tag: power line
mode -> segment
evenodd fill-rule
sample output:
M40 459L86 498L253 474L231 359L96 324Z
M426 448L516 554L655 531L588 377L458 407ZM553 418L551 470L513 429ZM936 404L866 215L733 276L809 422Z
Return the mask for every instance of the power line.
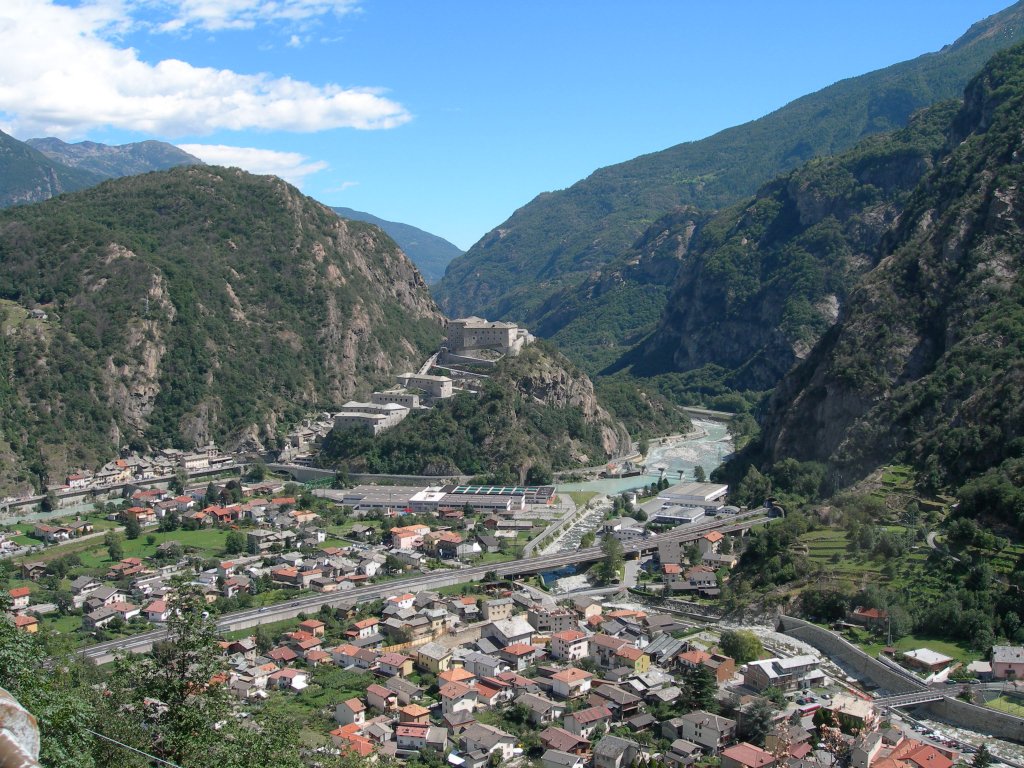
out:
M143 756L153 761L175 768L182 768L174 763L155 756L112 738L87 728L83 728L83 730L99 738Z

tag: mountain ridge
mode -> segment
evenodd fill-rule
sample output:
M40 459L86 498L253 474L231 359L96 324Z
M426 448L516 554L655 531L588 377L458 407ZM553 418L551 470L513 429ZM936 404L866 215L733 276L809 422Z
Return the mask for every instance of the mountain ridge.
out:
M655 220L676 207L689 204L705 210L729 205L756 191L761 184L819 154L831 154L847 148L864 136L902 126L915 110L942 99L958 97L967 82L994 52L1024 37L1024 3L1019 3L973 25L963 36L940 51L838 83L801 98L761 118L701 140L683 144L600 169L565 190L542 193L484 236L463 256L454 260L433 293L445 311L453 315L473 314L518 320L556 334L543 310L559 291L570 292L629 248ZM577 350L565 349L575 359Z
M181 165L203 164L200 159L168 143L153 140L117 145L109 145L88 141L70 144L54 137L28 139L25 143L57 162L67 166L92 172L106 178L116 178L172 168Z

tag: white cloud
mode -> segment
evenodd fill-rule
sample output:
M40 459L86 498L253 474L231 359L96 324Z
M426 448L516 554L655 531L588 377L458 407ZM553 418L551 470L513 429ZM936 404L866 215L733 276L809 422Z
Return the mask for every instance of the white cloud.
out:
M209 164L241 168L254 174L270 174L278 176L296 186L301 186L306 176L327 168L328 164L323 161L312 161L301 153L279 151L248 147L238 147L222 145L188 144L178 144L179 148Z
M120 2L108 0L73 7L57 5L51 0L3 0L0 4L0 117L20 136L42 133L74 138L97 127L112 127L162 135L202 134L218 130L260 129L311 132L334 128L387 129L412 119L406 109L374 88L345 88L332 84L320 86L286 77L240 73L167 58L154 64L142 60L135 49L118 47L103 36L115 33L127 23ZM230 6L228 16L236 19L245 7L264 14L298 12L344 4L309 0L256 1L252 0L211 0L202 4L210 8Z
M302 47L303 43L301 38L297 35L293 34L290 37L286 45L293 48L298 48Z
M299 22L330 14L340 16L358 11L358 0L181 0L170 2L164 0L149 0L147 5L158 14L167 18L156 25L160 31L173 32L192 27L213 31L225 29L248 29L265 22L280 21Z

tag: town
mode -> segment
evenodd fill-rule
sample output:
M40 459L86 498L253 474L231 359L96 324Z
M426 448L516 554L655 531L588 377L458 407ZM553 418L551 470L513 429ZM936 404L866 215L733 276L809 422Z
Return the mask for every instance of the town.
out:
M557 768L617 768L654 761L667 766L716 765L737 768L829 766L837 756L856 768L950 768L960 755L949 743L914 732L908 719L902 730L863 687L824 654L777 634L730 630L696 618L695 608L711 608L745 544L743 535L709 528L685 541L663 535L748 514L728 505L727 486L687 481L608 508L597 530L609 552L637 539L655 541L632 588L624 587L625 561L598 587L560 596L539 580L459 579L466 564L511 562L562 518L555 487L425 487L371 486L313 490L265 478L250 482L231 480L183 490L139 489L115 509L103 504L103 515L35 523L30 534L46 544L40 559L23 558L8 590L14 622L24 632L66 631L84 644L130 638L171 622L179 589L197 590L213 616L258 606L256 629L225 633L220 644L223 683L243 714L277 702L303 711L321 730L322 748L372 761L386 757L413 763L480 767L501 762ZM924 647L894 659L925 685L959 670L954 660ZM1024 671L1024 649L996 648L992 664L971 666L969 675L1004 680ZM318 611L283 620L269 611L307 594L326 597ZM402 590L402 577L448 571L453 583L436 589ZM329 718L304 703L314 690L360 692L333 701ZM857 609L847 618L851 625L879 629L887 617L875 609ZM384 588L374 600L360 596L371 583Z

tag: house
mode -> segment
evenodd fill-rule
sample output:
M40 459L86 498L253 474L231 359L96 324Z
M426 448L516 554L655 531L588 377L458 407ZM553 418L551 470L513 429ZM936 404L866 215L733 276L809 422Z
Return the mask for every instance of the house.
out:
M12 602L11 606L13 610L20 611L28 607L30 602L30 587L18 587L9 590L9 594Z
M695 649L678 654L676 658L682 667L691 669L706 668L714 674L717 683L722 684L730 680L735 672L735 661L730 657L719 654L713 654Z
M908 665L929 673L934 673L944 669L953 663L954 659L950 657L927 648L920 648L903 653L902 658Z
M803 690L822 685L824 681L824 674L818 669L819 659L810 655L799 655L787 658L776 658L749 662L744 673L744 684L757 691L762 691L770 687L775 687L784 691Z
M516 743L515 737L498 728L477 722L473 722L463 730L460 736L460 744L465 751L470 752L480 750L490 755L495 753L500 763L509 760L513 757Z
M590 743L587 739L557 726L550 726L539 734L541 744L547 749L552 749L577 755L583 755L589 751Z
M437 674L450 668L453 656L452 650L435 642L430 642L416 648L416 662L418 666L427 671Z
M883 746L883 735L877 732L861 733L856 736L850 749L850 767L855 768L869 768L879 754ZM766 747L769 746L766 740Z
M607 735L594 745L594 758L593 762L594 768L630 768L640 753L640 747L638 743L631 740L615 736Z
M547 749L541 756L540 761L542 768L585 768L588 764L584 758L578 755L551 749Z
M360 639L366 639L378 633L379 618L369 618L354 622L353 629L346 633Z
M417 752L429 748L442 754L447 750L448 742L447 734L444 729L427 724L413 724L399 724L394 730L398 749L408 752Z
M612 712L604 706L591 706L591 707L567 714L564 720L564 728L570 732L588 739L599 725L608 727L612 719Z
M468 685L457 682L450 682L440 686L439 691L441 702L442 715L449 715L459 712L471 713L477 708L478 694L476 689Z
M725 749L721 753L721 768L768 768L776 763L775 757L770 753L752 744L741 742Z
M46 563L37 561L35 562L26 562L21 564L21 572L22 578L33 581L37 581L46 575Z
M430 720L430 709L414 703L406 704L398 709L399 722L406 724L410 723L417 724L429 724Z
M866 608L858 605L855 609L847 614L847 621L851 623L873 629L881 629L885 627L889 618L888 612L882 609L874 608Z
M322 622L314 619L308 619L303 621L297 626L300 631L306 632L316 637L323 637L325 632L326 625Z
M171 611L165 600L161 599L151 601L142 611L148 621L155 623L162 623L167 621Z
M497 598L485 602L483 606L483 618L487 621L500 621L510 618L515 612L516 607L514 601L510 598Z
M39 620L34 616L18 614L14 618L14 623L16 628L31 634L37 633L39 626Z
M845 731L849 732L854 729L862 732L876 730L880 720L872 701L856 698L846 694L836 694L831 700L826 702L822 708L833 714Z
M704 534L701 538L697 540L697 545L702 556L711 553L718 553L721 543L726 536L721 531L713 530Z
M308 674L304 671L294 668L286 667L271 674L267 679L267 685L281 690L290 690L298 692L308 687Z
M688 768L693 765L700 756L701 752L699 745L684 739L675 739L672 743L670 750L662 754L662 758L668 768Z
M630 645L628 645L619 649L615 654L615 659L619 662L616 666L626 667L634 674L644 674L650 670L650 658L646 653L639 649Z
M716 754L736 737L736 721L700 710L697 710L666 722L679 724L671 738L682 738L700 745L706 752ZM670 738L665 732L664 722L662 731L664 738Z
M524 693L515 699L515 705L524 707L528 711L530 721L536 726L553 723L563 716L565 709L564 703L556 702L540 694Z
M422 696L423 692L419 686L397 675L388 679L383 685L389 689L395 692L398 698L399 705L406 706Z
M336 705L335 714L335 720L342 725L355 724L361 725L365 723L365 717L366 707L360 699L356 698L351 698Z
M550 635L550 650L552 658L572 662L586 658L589 654L589 640L587 635L577 630L564 630Z
M539 647L522 643L516 643L501 649L499 653L502 659L507 662L513 670L521 672L535 662L541 650Z
M494 640L500 648L519 643L532 644L535 631L525 618L517 615L511 618L492 622L483 628L482 636Z
M394 676L407 677L413 674L413 659L402 654L392 652L384 654L378 658L378 664L381 672L389 676Z
M604 669L611 669L620 665L618 654L619 650L631 644L626 640L603 633L594 635L590 638L591 654L597 664Z
M367 702L373 709L386 713L398 708L398 698L396 693L381 685L374 683L369 686L366 691Z
M1024 647L1016 646L992 646L992 678L999 680L1011 680L1024 679Z
M593 674L574 667L570 667L555 674L551 678L552 691L554 695L566 700L576 699L585 696L590 691Z
M603 706L611 711L616 720L624 720L639 712L642 702L640 697L624 689L614 685L602 685L592 690L587 702L592 706Z

